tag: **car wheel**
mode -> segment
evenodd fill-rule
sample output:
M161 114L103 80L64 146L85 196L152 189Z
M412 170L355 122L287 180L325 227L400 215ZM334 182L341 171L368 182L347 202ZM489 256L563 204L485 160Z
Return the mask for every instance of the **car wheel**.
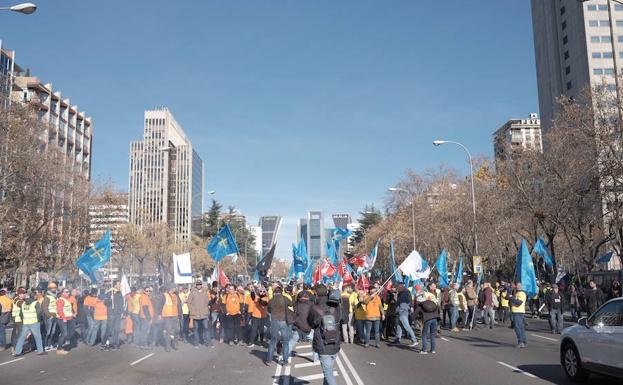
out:
M573 344L568 342L564 346L561 353L561 363L566 374L569 379L573 382L582 382L586 381L589 375L587 371L582 368L581 360L576 348Z

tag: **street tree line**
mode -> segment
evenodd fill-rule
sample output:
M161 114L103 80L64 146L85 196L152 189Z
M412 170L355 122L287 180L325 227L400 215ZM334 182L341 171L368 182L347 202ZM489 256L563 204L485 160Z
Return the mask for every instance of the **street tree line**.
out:
M532 247L538 237L544 237L557 264L547 278L555 277L556 266L571 272L580 272L596 269L595 260L606 252L613 251L618 259L623 249L623 138L620 100L607 87L601 85L585 90L575 99L559 98L558 111L550 129L543 133L544 151L514 149L509 145L498 159L478 158L474 163L479 250L489 274L513 276L516 257L522 238ZM419 172L409 170L398 184L414 196L416 231L416 249L433 264L443 247L448 250L454 264L458 257L475 255L469 179L446 167ZM393 238L398 262L405 258L412 249L410 198L404 194L387 195L384 216L364 230L367 243L357 242L356 254L367 254L372 246L371 240L382 239L377 262L380 275L389 272L389 241ZM361 220L368 222L379 215L364 209ZM539 271L546 272L541 262Z

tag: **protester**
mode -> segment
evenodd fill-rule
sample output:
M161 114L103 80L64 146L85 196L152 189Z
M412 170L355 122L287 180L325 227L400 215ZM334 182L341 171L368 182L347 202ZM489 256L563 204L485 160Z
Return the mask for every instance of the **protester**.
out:
M473 329L476 306L478 301L478 297L476 291L474 287L474 283L472 280L468 280L464 293L467 301L468 314L467 315L467 320L465 323L465 328L469 330Z
M365 297L365 291L361 290L357 290L356 294L357 298L355 302L355 306L354 313L355 323L356 337L360 344L365 344L365 331L366 309L366 305L364 301Z
M146 286L139 294L139 299L138 303L139 309L139 323L138 336L135 331L135 336L137 339L137 347L143 349L149 349L148 343L148 339L151 325L155 315L152 301L149 295L152 291L151 286Z
M490 329L493 329L495 321L495 317L494 298L495 296L494 291L489 282L484 282L482 291L483 297L484 322L484 324L489 326Z
M315 291L317 298L317 303L312 309L309 315L309 323L314 329L312 347L314 352L318 354L324 377L324 383L328 385L338 385L333 374L336 359L340 349L339 320L341 319L340 310L340 292L335 290L330 293L325 285L317 285ZM371 292L375 289L371 288Z
M437 329L439 314L439 302L437 296L435 295L436 289L436 283L430 283L428 287L428 292L425 293L424 300L419 302L417 310L418 315L422 320L423 324L422 335L422 348L420 352L422 354L428 354L427 347L428 349L428 341L430 338L430 353L435 354Z
M45 333L43 340L46 351L54 350L57 348L55 344L54 338L57 326L57 284L51 281L48 285L47 291L42 301L41 306L44 321Z
M453 283L449 292L449 296L448 307L450 314L450 330L453 332L458 332L459 330L457 324L459 316L460 302L458 289L459 289L458 283Z
M380 349L380 325L381 321L385 316L383 305L379 296L378 295L378 289L371 287L367 296L364 300L366 307L365 332L365 337L364 346L367 347L370 345L371 332L374 328L375 338L375 347Z
M564 322L563 313L564 305L563 296L559 293L559 289L558 285L554 285L551 291L547 294L546 299L546 305L549 311L550 319L550 326L552 334L560 334L564 328Z
M587 316L589 317L604 303L603 293L596 285L595 281L591 280L589 282L589 288L585 292L585 298L587 310Z
M243 301L240 294L236 290L235 286L230 284L226 288L226 294L222 296L225 312L225 331L224 342L230 345L238 344L240 340L240 331L241 309Z
M622 289L621 285L619 281L615 279L612 283L610 288L608 292L608 300L615 298L621 297L623 292Z
M41 332L41 326L39 321L43 315L41 308L41 305L33 295L29 297L25 298L20 307L20 312L19 316L22 321L22 328L16 343L14 356L18 357L18 356L22 355L24 343L28 335L31 334L35 341L37 353L39 355L44 355L48 354L44 350Z
M120 342L121 318L125 311L124 300L121 290L121 286L120 282L116 281L113 284L113 289L112 287L106 296L107 312L107 319L106 336L104 340L106 341L105 348L114 351L119 351Z
M253 308L251 314L251 332L249 340L249 347L253 347L259 338L259 344L263 346L265 343L266 334L265 332L268 325L268 304L269 302L268 295L265 289L262 287L255 292L251 292L251 296L253 300Z
M341 321L340 319L343 342L347 344L351 344L354 343L354 337L355 333L354 328L354 310L357 297L353 295L354 291L352 285L345 285L341 294Z
M522 290L522 286L521 282L515 282L515 288L512 293L507 293L508 298L511 305L511 312L513 323L513 327L515 331L518 343L517 348L523 348L527 347L527 342L525 330L524 316L527 299L526 293Z
M73 307L71 302L69 299L70 293L69 289L66 288L61 291L61 296L56 300L57 310L57 325L60 330L60 335L58 339L58 347L57 354L61 355L65 355L68 353L71 336L68 335L68 326L70 321L74 318Z
M158 302L158 306L155 310L155 312L161 319L162 326L161 331L163 332L157 334L156 338L162 337L164 344L164 348L166 352L170 352L170 349L177 350L176 341L176 337L179 333L180 319L182 310L180 301L175 291L175 286L171 285L167 289L162 295Z
M397 322L395 344L399 344L404 330L412 342L408 347L416 347L418 343L414 332L409 321L409 315L412 308L412 304L413 300L409 291L405 287L404 283L398 283L397 288L397 315L398 313Z
M278 342L281 342L283 346L282 351L282 359L279 361L284 365L287 361L290 354L289 347L289 343L291 336L291 327L287 324L288 316L288 308L292 306L292 301L283 295L283 288L277 285L273 290L273 295L268 304L268 311L271 317L270 340L266 360L264 361L265 365L270 366L273 360L274 352Z
M13 303L11 299L7 296L7 292L3 289L4 290L0 290L0 351L4 351L6 348L6 327L11 319L13 307Z
M212 296L208 289L203 287L203 282L199 280L195 282L195 286L191 291L188 297L187 301L189 312L189 317L193 325L193 345L198 348L200 344L204 344L207 346L212 346L212 342L211 329L209 324L210 314L210 303Z
M575 285L571 285L569 289L569 304L572 320L577 321L581 316L581 304L577 290Z

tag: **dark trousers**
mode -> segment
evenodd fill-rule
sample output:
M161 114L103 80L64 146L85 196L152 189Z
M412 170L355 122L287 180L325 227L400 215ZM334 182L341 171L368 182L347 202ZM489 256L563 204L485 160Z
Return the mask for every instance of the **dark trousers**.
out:
M23 324L20 322L16 322L18 323L14 323L13 328L11 335L11 345L14 349L15 348L17 341L18 338L21 332L22 326Z
M107 325L106 338L103 338L104 342L108 341L113 348L119 348L120 343L119 341L119 337L121 321L121 314L109 314L107 321Z
M240 321L241 317L239 313L238 315L226 315L225 329L225 343L232 342L238 342L240 339L240 329L241 331Z
M475 316L475 306L468 306L468 312L467 319L465 322L465 327L469 329L473 328L473 323Z
M189 339L189 328L190 318L188 314L184 314L182 317L181 337L183 340L188 341Z
M194 335L194 345L203 344L210 346L212 345L212 341L211 332L209 324L209 318L205 318L203 319L193 319Z
M68 339L68 321L58 319L57 322L58 329L60 330L60 334L58 338L58 345L59 349L63 347L66 343Z
M249 342L250 344L254 344L259 336L260 340L260 343L264 343L265 337L265 329L267 325L268 318L256 318L252 317L251 322L251 332Z

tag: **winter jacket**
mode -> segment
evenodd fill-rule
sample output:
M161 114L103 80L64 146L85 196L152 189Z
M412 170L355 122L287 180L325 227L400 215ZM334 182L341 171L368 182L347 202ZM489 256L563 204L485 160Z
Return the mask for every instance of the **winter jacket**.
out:
M325 344L322 333L322 321L326 311L335 317L336 322L336 326L339 330L339 321L341 317L339 305L334 307L327 304L327 297L318 297L317 300L318 304L313 306L311 309L308 319L309 324L313 327L314 331L312 345L313 351L321 355L331 355L338 354L340 350L340 338L338 337L335 344Z
M399 313L409 312L410 307L411 308L413 300L412 299L410 292L408 290L404 290L400 292L398 292L397 299L397 309Z
M190 293L187 302L189 310L189 314L190 318L195 320L208 318L210 314L210 295L208 289L204 288L200 290L193 288Z
M301 300L296 303L295 312L295 317L296 327L300 330L305 333L309 333L312 329L312 328L308 321L309 314L312 308L313 303L308 300Z
M268 310L271 315L271 321L286 321L290 319L287 317L288 307L292 306L291 300L279 293L275 293L271 299L268 304Z
M587 289L585 292L586 305L589 311L593 311L602 305L603 301L603 294L601 290L597 288L593 289Z

